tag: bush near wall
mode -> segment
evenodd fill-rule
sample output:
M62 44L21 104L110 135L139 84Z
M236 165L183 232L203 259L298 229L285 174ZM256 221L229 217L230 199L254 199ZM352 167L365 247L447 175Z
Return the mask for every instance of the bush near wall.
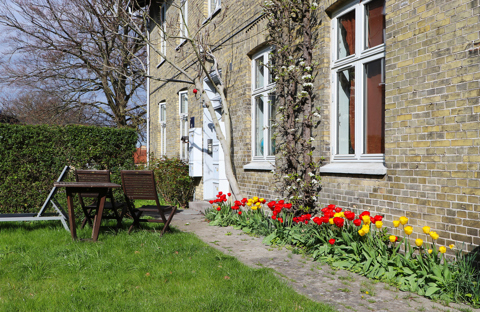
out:
M149 169L154 171L156 183L157 183L157 192L167 203L176 205L177 204L181 207L188 207L188 202L193 199L194 187L194 183L193 178L189 176L189 165L183 161L177 158L163 157L159 159L151 158L149 166Z
M38 126L28 125L16 125L0 124L0 213L23 212L37 212L66 164L75 169L108 169L112 171L112 182L121 183L120 170L133 168L133 156L137 139L137 133L132 129L124 129L106 128L91 126L67 126L63 127L43 125ZM73 180L73 171L72 169L67 179ZM123 198L118 191L117 196Z

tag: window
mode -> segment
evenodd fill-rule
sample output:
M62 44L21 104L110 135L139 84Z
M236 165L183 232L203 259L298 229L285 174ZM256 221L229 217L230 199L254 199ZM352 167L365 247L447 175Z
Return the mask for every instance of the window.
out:
M188 160L188 126L189 128L188 121L188 100L187 91L179 92L179 106L180 128L180 159L184 160Z
M159 116L160 136L160 151L161 155L166 155L166 103L163 102L159 104Z
M213 15L216 11L220 9L221 5L221 0L207 0L208 2L208 12L209 16Z
M383 162L385 150L385 86L384 82L385 62L385 0L358 1L358 0L332 15L332 59L331 63L333 96L332 97L332 151L333 161L348 161Z
M180 3L181 7L180 8L180 36L185 38L188 37L188 28L187 30L188 22L188 0L181 0ZM185 40L184 38L182 41Z
M166 55L166 4L164 4L160 7L159 16L159 33L160 43L159 47L160 51L161 54ZM164 61L164 58L159 54L158 64L157 67L161 65Z
M265 65L269 63L269 53L273 50L270 47L258 53L252 58L252 118L252 135L253 139L252 142L253 160L261 161L264 160L274 161L275 149L275 141L273 137L274 128L272 125L275 119L276 112L275 107L275 97L273 91L275 85L270 77L269 70Z

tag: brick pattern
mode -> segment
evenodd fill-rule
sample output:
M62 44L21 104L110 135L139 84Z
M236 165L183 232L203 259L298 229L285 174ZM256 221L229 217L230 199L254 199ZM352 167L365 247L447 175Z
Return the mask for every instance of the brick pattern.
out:
M386 224L392 226L391 221L405 214L418 231L425 224L435 229L440 235L439 244L448 244L458 242L479 245L480 213L479 147L480 143L479 129L480 63L480 6L479 1L441 0L434 1L418 0L403 1L387 0L386 9L386 149L385 162L389 173L384 177L350 176L341 177L330 175L323 176L323 190L320 195L322 204L333 203L352 208L367 209L386 215Z
M441 234L438 243L445 245L457 242L479 245L480 216L480 125L479 121L480 107L480 0L386 0L386 145L385 162L388 170L386 176L346 175L325 174L322 178L323 189L319 194L320 205L334 204L359 211L365 209L385 215L385 225L392 226L391 221L405 214L416 229L427 224ZM228 89L234 133L233 142L234 168L245 196L259 195L268 199L275 199L271 172L244 171L243 166L251 161L251 60L248 55L265 41L266 32L262 22L235 35L216 52ZM330 155L330 106L331 100L330 83L330 12L348 2L343 0L319 0L318 18L322 21L317 30L318 38L314 53L318 66L316 102L322 117L316 131L316 159L328 163ZM179 146L178 91L186 88L191 91L192 85L151 81L151 152L158 152L160 144L158 136L158 103L164 99L167 104L167 156L178 156ZM213 44L226 39L261 12L260 1L233 1L223 0L221 13L211 20L220 23L209 39ZM200 24L206 17L205 1L189 1L189 26ZM201 127L203 111L201 101L189 93L189 117L195 116L196 127ZM185 66L190 63L187 45L175 51L176 43L168 46L168 53ZM152 66L151 73L157 77L181 79L167 63L157 68ZM203 186L199 180L195 198L201 199ZM416 238L419 233L414 233L411 238ZM223 16L226 6L229 11Z

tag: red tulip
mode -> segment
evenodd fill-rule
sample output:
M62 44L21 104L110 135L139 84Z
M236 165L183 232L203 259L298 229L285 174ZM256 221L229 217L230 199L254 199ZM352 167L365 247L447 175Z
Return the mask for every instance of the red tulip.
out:
M335 209L335 213L336 212L338 213L342 211L342 208L338 207L336 207Z
M355 219L354 221L353 219L353 224L356 226L360 226L362 222L362 220L360 219Z
M219 207L218 206L216 210L219 211L222 209Z
M215 202L212 200L210 200L209 203L212 204Z
M344 223L344 219L343 218L335 217L333 220L334 224L338 227L340 228L343 227Z
M229 196L231 196L231 193L226 194Z
M332 245L334 245L335 241L336 240L332 238L332 240L331 238L328 242Z
M276 219L281 223L283 223L283 219L281 218Z
M242 211L239 211L238 214L241 215L242 213Z
M332 204L331 204L326 207L329 209L334 209L336 206Z

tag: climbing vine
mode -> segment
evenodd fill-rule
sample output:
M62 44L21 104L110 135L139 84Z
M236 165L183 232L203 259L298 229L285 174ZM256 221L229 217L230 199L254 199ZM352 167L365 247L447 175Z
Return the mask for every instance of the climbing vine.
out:
M267 27L270 42L275 48L270 57L271 61L268 65L276 83L275 99L276 115L275 125L276 161L275 177L277 192L292 203L296 213L310 212L315 209L317 199L316 195L320 190L319 164L314 161L313 157L315 136L313 131L320 121L319 110L314 109L315 92L314 84L318 63L313 61L314 31L318 23L315 13L318 4L309 0L268 0L263 4L267 19Z

